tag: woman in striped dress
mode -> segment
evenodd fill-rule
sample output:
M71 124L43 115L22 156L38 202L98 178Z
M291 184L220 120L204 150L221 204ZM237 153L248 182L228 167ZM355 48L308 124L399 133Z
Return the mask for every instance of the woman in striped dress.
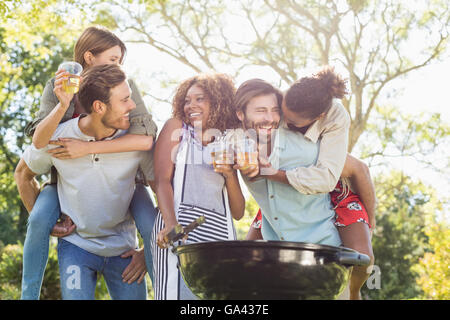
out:
M187 243L208 241L235 240L236 236L233 224L233 218L238 220L244 215L245 203L236 172L231 165L225 165L213 167L211 157L211 143L227 129L236 128L239 123L232 107L235 88L232 79L226 75L214 73L215 74L201 74L186 80L179 86L173 101L173 117L167 121L155 146L155 173L156 193L160 211L155 223L153 233L152 250L154 257L155 299L197 299L184 283L177 266L177 257L167 247L163 237L178 223L186 225L201 215L205 216L206 222L189 234Z

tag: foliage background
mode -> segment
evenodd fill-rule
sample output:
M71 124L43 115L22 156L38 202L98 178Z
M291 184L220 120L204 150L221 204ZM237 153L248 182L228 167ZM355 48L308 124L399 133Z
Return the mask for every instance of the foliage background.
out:
M21 260L28 213L20 202L13 176L14 169L24 148L31 142L23 133L23 128L37 110L44 85L53 75L60 62L71 58L74 42L85 27L94 24L106 26L118 34L127 44L129 51L125 66L127 71L137 82L160 127L170 112L170 101L177 82L196 73L212 70L230 73L238 84L251 77L265 78L283 89L304 74L324 64L332 64L349 79L350 94L343 102L352 118L350 151L370 165L378 196L377 227L372 235L376 263L381 269L381 288L377 290L362 289L366 299L449 299L449 201L448 197L449 165L449 125L438 112L409 113L399 108L404 87L402 82L419 70L449 58L448 42L449 6L448 1L424 1L356 0L316 1L260 0L232 1L210 0L182 1L146 0L70 1L50 0L7 0L0 3L0 299L15 299L20 298ZM41 299L56 299L60 298L57 262L53 239ZM258 205L249 197L246 206L246 216L236 224L239 239L244 239ZM101 280L97 289L97 299L109 299L105 285ZM438 177L431 184L428 176Z

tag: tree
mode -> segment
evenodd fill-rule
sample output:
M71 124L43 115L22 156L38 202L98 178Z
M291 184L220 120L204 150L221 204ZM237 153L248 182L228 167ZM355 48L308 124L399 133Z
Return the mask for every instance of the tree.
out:
M435 1L425 4L419 1L408 2L389 0L366 1L362 0L314 1L273 0L233 2L217 0L185 1L169 1L161 0L124 2L112 0L112 4L120 10L112 10L102 5L98 19L133 35L129 42L145 43L171 57L176 61L195 72L224 69L231 65L235 76L250 66L260 66L269 70L277 77L280 85L288 85L299 78L304 68L329 64L334 65L345 71L352 94L342 102L352 117L349 151L353 149L364 130L382 92L387 89L392 81L429 64L442 56L448 42L450 19L449 1ZM241 31L236 36L236 29Z
M450 271L449 267L450 263L450 254L449 250L450 238L450 226L444 221L438 222L433 219L429 219L426 224L425 233L429 237L430 252L426 252L417 265L412 269L419 274L417 282L424 293L422 298L429 299L450 300Z
M259 207L254 199L251 195L246 199L245 208L245 213L242 219L234 222L236 229L237 239L240 240L245 240L246 237L248 233L250 227L258 211Z
M375 259L375 264L381 269L381 290L370 290L364 285L363 294L373 299L410 299L415 298L422 294L422 290L416 283L417 271L413 268L428 249L428 237L425 231L425 220L434 217L437 211L442 210L442 203L432 188L420 182L415 182L408 176L398 171L392 171L388 174L381 174L376 177L375 182L379 204L377 216L377 225L372 241Z
M10 244L0 249L0 300L15 300L20 299L20 292L22 277L23 247L20 242L17 244ZM41 299L46 300L52 300L59 299L61 295L60 290L60 282L56 249L56 245L52 244L52 250L50 250L49 259L44 277L43 286L41 292Z
M433 278L421 276L422 281L418 286L419 273L417 265L420 259L430 251L433 246L429 231L438 215L444 213L449 199L436 191L437 184L433 187L425 184L412 178L411 171L420 172L432 170L445 180L449 175L447 163L449 159L442 156L449 141L450 127L441 120L439 114L403 114L393 107L378 107L377 112L368 125L357 148L361 155L376 173L375 182L379 204L377 210L377 226L373 238L373 245L376 265L380 267L381 275L381 290L370 290L365 286L363 291L365 296L374 299L410 299L422 296L426 285L440 287L436 282L434 285L427 282ZM448 240L442 239L441 246L448 247ZM445 287L441 286L442 292L449 292ZM413 159L412 165L408 165L408 159ZM436 159L442 160L440 164Z
M271 74L268 80L283 88L300 77L305 69L326 64L333 65L348 78L352 94L343 101L352 118L349 150L355 150L375 168L385 168L376 177L377 195L379 199L378 227L373 238L376 264L381 268L381 290L364 290L363 294L373 299L407 299L421 296L438 298L449 296L446 288L438 283L444 273L448 258L441 249L448 247L448 239L437 238L447 231L424 224L423 216L433 216L440 211L445 200L440 200L433 189L408 177L404 170L391 170L390 160L411 158L447 176L446 165L430 162L430 153L436 154L448 143L449 127L436 115L404 115L392 108L380 105L380 97L389 91L393 81L446 56L450 10L448 2L441 0L424 3L420 1L365 0L298 0L229 1L219 0L141 0L84 1L33 0L0 2L0 226L0 241L13 244L23 238L27 214L17 193L12 174L24 146L30 142L21 132L36 110L44 83L52 76L63 57L70 58L73 43L84 27L92 22L120 31L127 42L145 44L171 58L174 63L192 73L213 70L229 72L237 79L245 72L259 68ZM243 240L257 208L253 200L246 203L246 218L237 224L238 237ZM154 77L157 84L175 86L176 77L163 70ZM18 293L11 281L6 289L12 296ZM21 245L7 248L14 253L14 258ZM168 100L151 92L151 96L160 101Z
M20 155L25 145L31 142L24 134L23 130L27 122L31 119L38 107L42 91L48 79L52 77L62 59L71 59L75 36L80 32L76 29L60 28L71 22L70 18L63 15L58 15L57 1L30 0L10 3L8 9L8 14L0 18L0 183L0 241L5 244L14 243L18 240L23 241L28 214L19 197L13 176L14 170L19 160Z
M449 175L448 165L450 158L442 157L442 153L450 141L450 125L442 121L440 113L429 113L409 114L403 113L393 106L376 107L376 113L367 125L361 142L355 150L359 152L362 158L366 159L371 166L388 166L393 159L401 159L412 158L419 164L437 171L444 175ZM439 154L442 161L437 163L430 155Z

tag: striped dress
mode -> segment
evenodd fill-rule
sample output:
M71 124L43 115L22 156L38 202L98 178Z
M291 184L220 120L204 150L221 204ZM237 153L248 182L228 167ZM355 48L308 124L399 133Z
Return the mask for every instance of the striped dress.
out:
M237 239L229 206L225 180L221 174L214 172L211 159L211 149L209 145L204 146L196 139L193 128L183 124L183 133L176 157L175 170L173 182L174 194L174 206L177 219L180 224L185 226L203 214L207 221L188 235L187 243L191 243L211 241L232 240ZM153 284L156 300L174 300L197 299L195 295L187 288L177 267L178 257L169 249L160 249L156 243L156 237L158 233L164 226L162 215L158 213L153 231L152 248L154 277L155 283Z

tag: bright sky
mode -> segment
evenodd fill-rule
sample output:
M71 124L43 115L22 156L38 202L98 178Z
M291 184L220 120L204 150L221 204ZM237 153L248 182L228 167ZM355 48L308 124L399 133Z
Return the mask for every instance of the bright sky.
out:
M449 91L448 73L443 70L450 70L450 60L438 61L421 69L412 72L404 79L393 80L384 92L391 88L399 90L398 95L390 99L380 96L380 101L386 101L390 104L397 106L406 113L439 112L445 122L450 122L450 108L447 95ZM166 72L182 80L193 75L193 71L170 58L145 45L137 44L127 44L128 48L127 58L124 67L130 75L138 80L141 85L140 89L159 97L170 98L177 85L172 85L158 92L159 84L154 83L155 75ZM255 67L243 74L235 81L237 86L244 81L251 78L260 77L275 84L278 79L272 71L259 67ZM165 121L170 115L170 106L163 104L156 104L152 102L151 106L156 118ZM232 72L227 70L216 70L220 72Z

